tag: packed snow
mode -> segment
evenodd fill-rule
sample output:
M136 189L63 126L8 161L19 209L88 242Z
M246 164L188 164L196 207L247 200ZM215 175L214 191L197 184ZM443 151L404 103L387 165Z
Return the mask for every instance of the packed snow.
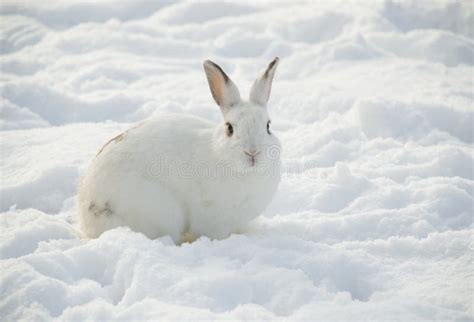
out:
M68 1L5 1L1 1L0 38L1 135L0 242L0 321L29 320L137 319L182 320L226 319L241 320L474 320L473 211L474 180L473 161L474 11L472 1L330 1L248 2ZM94 240L83 239L77 225L77 185L94 156L106 141L153 114L165 112L192 114L220 123L222 117L210 94L201 63L209 58L222 66L246 96L253 80L275 56L281 57L269 104L273 129L283 142L283 179L272 202L250 230L219 241L203 237L191 244L175 245L168 236L152 240L125 227L111 230Z

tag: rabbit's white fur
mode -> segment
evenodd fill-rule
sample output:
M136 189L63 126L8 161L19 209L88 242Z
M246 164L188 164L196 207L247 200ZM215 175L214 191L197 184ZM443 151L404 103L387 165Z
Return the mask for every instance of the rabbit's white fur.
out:
M280 181L280 142L273 133L267 131L268 116L266 106L278 58L275 58L261 77L257 79L252 87L249 102L241 101L239 92L228 76L214 63L206 60L204 67L212 94L221 109L224 121L217 125L198 117L179 115L163 115L152 118L118 136L107 143L93 161L81 183L78 196L81 226L87 237L96 237L106 230L121 226L127 226L152 238L169 235L177 242L204 235L213 238L224 238L243 229L249 221L257 217L270 201ZM228 122L234 130L230 133Z

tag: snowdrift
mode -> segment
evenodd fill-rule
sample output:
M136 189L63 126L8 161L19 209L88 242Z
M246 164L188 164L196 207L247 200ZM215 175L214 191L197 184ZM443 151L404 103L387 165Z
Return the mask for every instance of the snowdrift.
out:
M126 1L80 2L2 2L0 25L0 127L1 131L0 242L0 320L146 319L323 320L469 320L474 318L472 249L474 176L473 165L473 107L474 11L470 1L384 1L375 2L353 1L267 3L233 2L221 3ZM190 113L218 122L221 118L208 90L201 63L209 57L222 65L241 89L249 88L254 77L275 56L282 57L269 105L273 128L283 142L283 179L276 197L250 231L219 241L202 238L194 243L176 247L167 236L153 241L126 228L111 230L94 240L82 239L76 227L77 211L75 199L79 179L102 144L128 127L158 112Z

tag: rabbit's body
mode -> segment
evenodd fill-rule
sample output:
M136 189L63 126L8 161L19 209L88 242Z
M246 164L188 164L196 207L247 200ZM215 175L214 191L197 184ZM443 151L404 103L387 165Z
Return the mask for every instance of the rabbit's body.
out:
M213 238L223 238L234 232L241 231L249 221L258 216L270 201L280 181L280 159L271 148L279 151L280 143L270 132L266 108L252 103L244 103L239 101L239 108L226 109L224 116L227 122L218 126L200 118L173 114L157 116L131 129L109 141L99 152L82 181L78 198L82 229L88 237L98 237L103 231L120 226L127 226L152 238L169 235L177 242L183 239L183 235L197 237L204 235ZM235 132L229 133L230 122L234 124Z
M119 226L128 226L152 238L168 234L177 242L185 232L198 236L204 235L213 238L222 238L243 228L247 222L259 215L270 200L279 181L278 162L272 165L275 173L264 175L252 170L241 173L233 173L219 157L209 158L214 152L208 144L213 138L215 128L213 124L205 120L189 116L173 115L162 115L154 118L122 134L108 143L97 156L90 170L83 179L79 195L79 205L82 216L82 228L89 237L98 237L103 231ZM180 132L179 140L172 134Z

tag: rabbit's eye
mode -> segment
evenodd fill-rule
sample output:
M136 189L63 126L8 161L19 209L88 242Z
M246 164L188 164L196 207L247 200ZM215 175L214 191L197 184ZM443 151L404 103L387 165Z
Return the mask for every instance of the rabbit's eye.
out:
M232 136L233 132L233 128L231 124L227 122L226 125L227 129L226 130L227 134L229 137Z
M271 121L268 121L267 124L267 130L268 134L271 134L270 127L270 125Z

